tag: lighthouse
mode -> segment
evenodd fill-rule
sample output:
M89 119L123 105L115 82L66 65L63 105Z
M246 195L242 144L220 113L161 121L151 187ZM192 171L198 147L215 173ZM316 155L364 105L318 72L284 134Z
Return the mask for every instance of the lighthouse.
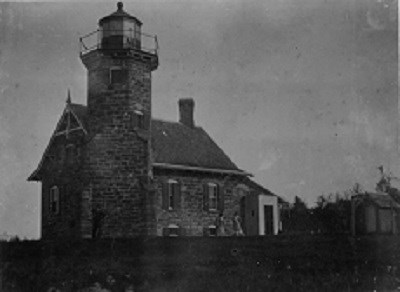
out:
M86 203L85 207L88 211L82 215L84 237L95 236L101 224L102 236L131 236L151 234L151 210L148 210L149 192L151 180L151 127L151 74L158 66L157 38L141 32L142 21L124 11L123 5L120 1L115 12L100 19L98 29L80 39L81 47L80 57L87 70L88 89L87 94L87 117L88 141L85 148L83 177L86 183ZM141 46L144 39L153 46L147 47ZM102 214L99 220L95 218L98 213ZM95 43L89 43L94 39Z
M192 97L181 98L178 102L179 120L173 121L162 120L152 117L152 72L158 68L158 46L156 37L142 32L142 21L124 11L123 3L117 3L117 11L100 19L94 31L80 38L80 58L87 71L87 104L76 104L68 90L66 106L36 169L27 180L42 182L41 237L48 239L60 237L87 238L107 238L147 236L217 236L216 224L222 215L229 219L240 212L248 235L276 234L279 218L277 197L269 191L251 180L251 174L238 168L194 118L195 101ZM250 231L251 222L258 222L261 227ZM233 230L232 222L228 220L225 231ZM258 200L247 199L250 195Z

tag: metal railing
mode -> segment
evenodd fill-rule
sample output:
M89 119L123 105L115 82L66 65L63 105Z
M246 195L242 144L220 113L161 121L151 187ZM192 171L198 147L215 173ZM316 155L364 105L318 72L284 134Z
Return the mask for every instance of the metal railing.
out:
M102 30L98 29L90 33L79 38L80 48L80 56L84 55L94 50L100 49L103 50L134 50L143 51L150 54L158 55L158 45L157 36L144 33L133 32L135 30Z

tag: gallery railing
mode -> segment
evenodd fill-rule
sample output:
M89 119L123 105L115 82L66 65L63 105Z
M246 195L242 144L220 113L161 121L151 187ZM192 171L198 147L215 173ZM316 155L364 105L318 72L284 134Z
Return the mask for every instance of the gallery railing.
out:
M134 30L97 30L79 38L80 45L80 54L81 56L98 49L106 51L129 50L135 50L144 52L155 55L158 55L158 47L157 36L144 33L135 32Z

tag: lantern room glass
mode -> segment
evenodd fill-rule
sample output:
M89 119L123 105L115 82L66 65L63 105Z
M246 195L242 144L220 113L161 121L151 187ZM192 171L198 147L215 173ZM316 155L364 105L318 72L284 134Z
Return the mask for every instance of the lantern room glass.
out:
M122 18L120 19L112 19L103 22L99 29L100 29L101 49L108 50L131 49L141 49L141 27L134 19Z

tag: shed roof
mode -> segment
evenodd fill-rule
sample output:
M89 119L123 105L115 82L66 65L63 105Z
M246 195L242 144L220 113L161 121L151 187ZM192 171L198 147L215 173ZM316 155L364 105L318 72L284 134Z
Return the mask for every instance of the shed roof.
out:
M400 204L395 201L392 197L387 194L383 193L365 193L364 195L357 197L366 200L377 205L378 207L383 208L396 208L400 209Z

